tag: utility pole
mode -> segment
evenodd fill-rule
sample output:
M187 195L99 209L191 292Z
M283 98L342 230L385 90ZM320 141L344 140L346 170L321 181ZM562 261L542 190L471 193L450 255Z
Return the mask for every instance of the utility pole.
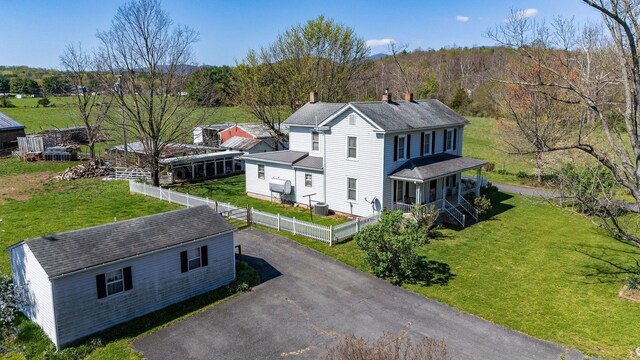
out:
M311 197L315 195L316 195L316 193L312 193L314 194L303 195L303 197L308 197L309 208L310 214L311 222L313 222L313 215L311 203Z

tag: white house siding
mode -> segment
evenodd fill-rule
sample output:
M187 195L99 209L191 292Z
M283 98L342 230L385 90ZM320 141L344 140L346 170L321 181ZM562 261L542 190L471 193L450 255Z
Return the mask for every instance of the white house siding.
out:
M294 169L289 165L279 164L275 164L268 162L263 162L252 160L245 160L246 188L246 192L266 196L271 196L269 185L270 179L277 178L291 181L292 187L292 195L288 196L287 199L292 201L296 201L295 195L296 189L296 178ZM265 171L264 179L258 179L258 165L264 165ZM274 196L279 195L274 193Z
M324 153L323 149L325 140L322 132L319 133L319 151L312 151L312 135L313 127L307 127L297 126L291 125L289 131L289 144L290 150L308 152L310 156L323 157Z
M384 145L385 149L384 156L384 188L383 207L391 209L393 204L393 180L387 177L408 160L406 159L399 159L394 162L394 136L402 136L411 135L411 139L410 152L411 158L416 158L420 156L421 135L422 131L413 132L386 134L384 138ZM440 129L430 130L435 132L435 139L434 154L443 153L444 133L445 127ZM463 127L457 127L456 151L449 151L450 154L462 155L463 131ZM443 182L438 179L438 188L437 199L442 198L442 190ZM428 189L429 185L426 184L424 194L428 194Z
M324 176L322 171L317 170L311 170L296 168L295 171L295 185L292 181L296 190L296 198L297 202L303 203L308 205L308 198L303 195L314 194L311 198L312 204L325 201L324 186ZM312 187L306 187L305 182L305 174L311 174L312 180Z
M373 126L355 112L351 111L346 111L331 122L330 134L326 136L326 148L327 168L325 172L327 184L327 202L330 208L336 211L361 216L367 216L373 213L370 201L375 197L381 200L383 192L383 181L385 174L380 170L383 166L383 134L373 132ZM357 199L352 204L352 209L347 198L347 178L357 178ZM357 136L357 160L347 159L347 136ZM355 117L355 124L350 126L348 118L353 113Z
M207 239L127 260L53 280L58 338L58 346L64 346L77 340L120 323L217 288L232 282L235 278L234 244L233 233L228 233ZM96 275L122 268L131 266L133 289L100 299L97 298ZM188 249L208 245L208 266L196 269L182 274L180 252Z
M21 310L26 316L40 326L50 339L56 339L56 334L54 313L52 297L52 287L50 282L46 273L26 244L23 244L10 249L10 258L14 284L26 286L28 305Z

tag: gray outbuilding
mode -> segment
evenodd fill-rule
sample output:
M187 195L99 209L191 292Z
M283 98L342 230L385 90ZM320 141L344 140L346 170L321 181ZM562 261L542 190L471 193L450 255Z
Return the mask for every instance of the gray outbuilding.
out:
M228 284L235 279L234 228L206 205L73 231L26 240L9 247L13 279L14 283L25 286L28 303L22 310L25 315L40 326L59 349L118 324Z

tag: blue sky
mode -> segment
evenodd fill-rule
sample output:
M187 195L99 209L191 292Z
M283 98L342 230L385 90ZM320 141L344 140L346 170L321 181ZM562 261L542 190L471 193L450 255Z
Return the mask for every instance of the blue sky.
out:
M556 15L573 16L580 22L600 20L597 13L578 0L508 0L474 1L468 0L426 1L320 1L281 1L277 0L261 1L163 0L162 5L170 14L176 24L188 25L200 33L200 40L195 47L196 61L201 64L220 65L232 65L246 54L247 50L268 44L281 32L294 24L301 23L322 14L354 28L359 36L371 42L373 54L386 51L385 39L408 44L410 48L438 48L455 45L462 46L492 45L492 41L483 36L487 29L501 23L512 9L527 9L527 15L550 19ZM107 29L116 10L124 1L117 0L100 1L0 0L2 35L0 39L0 65L24 65L59 69L59 56L67 44L81 42L86 49L97 46L96 31Z

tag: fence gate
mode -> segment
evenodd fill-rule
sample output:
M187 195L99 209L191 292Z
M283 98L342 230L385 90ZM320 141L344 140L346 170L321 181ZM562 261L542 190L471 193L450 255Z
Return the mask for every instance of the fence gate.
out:
M237 228L243 228L249 226L250 222L250 216L249 212L247 208L237 208L235 209L231 209L227 211L223 211L219 212L221 216L223 216L229 223Z

